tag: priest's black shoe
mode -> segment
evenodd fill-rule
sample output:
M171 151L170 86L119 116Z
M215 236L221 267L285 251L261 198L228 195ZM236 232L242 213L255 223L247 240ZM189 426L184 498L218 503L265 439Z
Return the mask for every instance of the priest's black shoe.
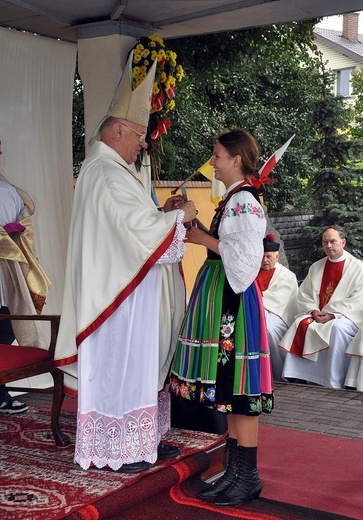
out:
M157 451L158 456L158 460L168 459L176 457L180 455L181 451L178 447L159 443Z
M97 468L96 466L92 466L91 469L101 470L106 471L111 471L121 473L137 473L148 470L148 469L152 467L152 464L144 461L140 461L142 462L139 462L127 464L122 465L119 469L115 470L108 466L105 466L101 468Z
M119 473L137 473L148 470L153 465L149 463L144 461L140 461L142 462L139 462L127 464L122 465L117 471Z

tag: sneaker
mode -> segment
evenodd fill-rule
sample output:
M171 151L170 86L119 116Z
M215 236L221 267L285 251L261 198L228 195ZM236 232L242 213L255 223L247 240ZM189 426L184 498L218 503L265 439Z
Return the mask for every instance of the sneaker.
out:
M11 401L7 400L3 402L0 406L0 413L3 414L17 414L22 413L28 410L28 406L26 404L22 403L15 399L14 400L12 399Z

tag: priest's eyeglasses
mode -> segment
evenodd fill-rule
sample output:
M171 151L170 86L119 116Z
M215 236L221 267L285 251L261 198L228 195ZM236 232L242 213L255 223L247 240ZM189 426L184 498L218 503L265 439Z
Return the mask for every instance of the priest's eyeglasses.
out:
M146 137L146 133L141 133L131 127L125 123L122 123L123 126L125 126L131 130L139 136L139 142L145 141Z

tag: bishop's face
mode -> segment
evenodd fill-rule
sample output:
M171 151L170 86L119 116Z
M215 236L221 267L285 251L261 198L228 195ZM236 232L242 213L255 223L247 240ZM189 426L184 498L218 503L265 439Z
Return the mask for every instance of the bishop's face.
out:
M122 136L122 140L120 142L120 150L119 152L122 158L129 164L131 164L135 162L142 148L146 148L147 147L145 139L146 135L147 127L126 121L120 123L120 127Z

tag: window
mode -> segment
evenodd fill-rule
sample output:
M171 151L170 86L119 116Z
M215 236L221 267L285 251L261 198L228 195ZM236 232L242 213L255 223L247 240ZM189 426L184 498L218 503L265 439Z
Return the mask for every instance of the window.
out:
M349 69L342 69L337 71L337 95L340 95L346 97L351 96L353 92L352 91L352 86L350 82L351 76L351 70Z

